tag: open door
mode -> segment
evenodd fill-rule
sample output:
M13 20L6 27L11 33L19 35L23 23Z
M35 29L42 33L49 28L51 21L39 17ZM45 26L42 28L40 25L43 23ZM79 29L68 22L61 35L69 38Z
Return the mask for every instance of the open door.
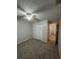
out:
M57 27L57 22L48 21L48 43L56 44L56 39Z

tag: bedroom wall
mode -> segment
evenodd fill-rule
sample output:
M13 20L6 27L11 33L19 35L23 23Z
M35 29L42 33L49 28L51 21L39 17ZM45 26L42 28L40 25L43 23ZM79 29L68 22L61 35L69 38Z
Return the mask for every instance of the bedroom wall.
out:
M49 21L46 20L42 21L42 40L45 42L49 41L48 40L48 22Z
M41 36L42 32L42 26L40 21L38 22L34 22L33 25L33 38L39 39L42 40L42 34Z
M32 38L32 24L30 22L22 20L18 20L17 23L17 44L18 44L27 40L31 38Z
M47 22L48 24L47 20L43 20L43 21L34 22L33 25L33 38L35 38L41 40L45 42L47 42L47 38L48 32L47 33L48 27L47 29L48 25Z

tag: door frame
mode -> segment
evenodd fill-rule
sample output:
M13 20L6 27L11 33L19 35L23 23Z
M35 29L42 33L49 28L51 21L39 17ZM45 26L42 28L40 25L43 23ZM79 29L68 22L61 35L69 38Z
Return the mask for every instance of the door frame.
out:
M54 21L48 21L48 38L47 42L49 43L49 24L56 23L57 23L56 26L56 39L55 43L57 46L58 42L58 34L59 26L58 22Z

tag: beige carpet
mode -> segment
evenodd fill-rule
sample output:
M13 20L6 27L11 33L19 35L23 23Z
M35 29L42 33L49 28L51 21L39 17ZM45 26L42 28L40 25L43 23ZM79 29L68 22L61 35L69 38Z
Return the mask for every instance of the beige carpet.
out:
M29 40L28 40L18 45L17 50L17 59L60 59L57 47L52 45L53 44L48 44L43 42L40 40L35 39L31 39Z

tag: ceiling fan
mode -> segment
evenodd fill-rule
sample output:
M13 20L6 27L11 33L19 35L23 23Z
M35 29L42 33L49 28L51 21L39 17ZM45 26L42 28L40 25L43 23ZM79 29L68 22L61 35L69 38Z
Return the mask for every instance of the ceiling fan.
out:
M25 17L29 20L39 20L36 15L33 14L38 13L39 13L49 9L53 7L52 4L52 3L48 4L47 4L41 7L34 11L30 13L31 12L26 12L26 10L22 8L19 4L17 6L18 10L22 11L23 13L22 15L22 13L19 15L17 15L17 18L24 18Z
M40 20L35 16L37 15L35 15L31 12L27 12L22 8L18 5L17 6L17 11L18 9L17 13L19 11L21 13L17 14L17 19L26 18L28 21L33 20Z

